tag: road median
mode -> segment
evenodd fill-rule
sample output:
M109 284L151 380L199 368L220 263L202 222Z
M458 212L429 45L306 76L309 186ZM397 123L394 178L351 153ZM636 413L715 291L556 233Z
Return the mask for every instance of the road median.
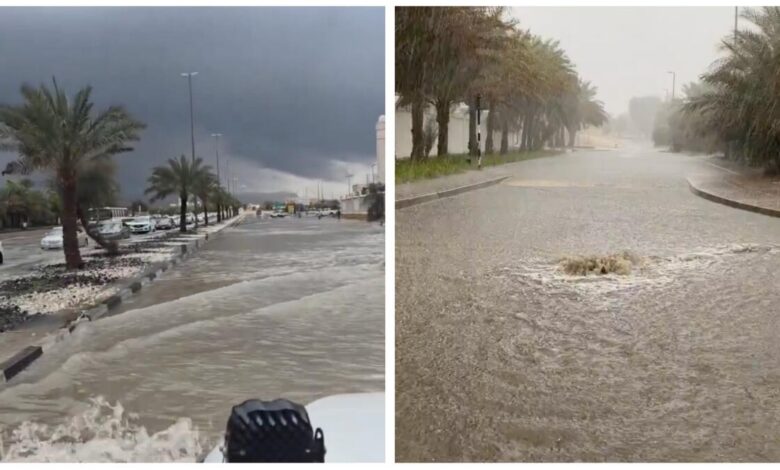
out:
M126 278L110 282L90 299L79 304L51 313L35 317L46 317L47 327L37 329L29 335L20 335L17 341L11 341L0 352L7 360L0 356L0 373L5 381L9 380L27 367L40 357L50 345L54 344L77 329L83 323L97 320L116 310L126 299L143 291L144 287L155 280L164 272L195 253L207 242L219 237L223 230L241 222L243 216L238 216L220 226L201 232L180 242L171 242L182 247L170 251L171 257L152 263L140 271ZM40 339L31 345L18 344L36 338L50 336L55 333L53 342L42 343ZM8 333L0 333L0 341ZM177 238L175 234L165 240ZM21 333L13 329L10 333Z

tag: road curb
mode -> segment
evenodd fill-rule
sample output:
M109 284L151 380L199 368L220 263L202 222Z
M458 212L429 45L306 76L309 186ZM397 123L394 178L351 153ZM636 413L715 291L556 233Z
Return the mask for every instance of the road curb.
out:
M693 194L708 200L735 208L773 217L780 217L780 210L746 203L737 200L724 197L703 189L695 184L690 178L686 178L689 188Z
M28 366L42 355L42 348L39 346L28 346L7 360L0 364L0 370L2 371L3 381L8 381Z
M60 330L67 334L72 333L81 323L95 321L121 305L123 301L140 291L154 280L161 273L174 266L190 255L194 254L197 250L208 242L219 237L224 230L238 224L241 219L237 217L234 221L226 225L221 229L189 242L182 242L182 250L170 259L152 266L138 275L120 284L116 293L110 296L94 306L82 310L76 319L66 323ZM0 377L5 383L26 368L43 355L44 351L41 346L33 345L23 349L10 358L0 363Z
M427 194L401 199L395 200L395 209L401 209L443 198L450 197L467 192L491 186L502 182L511 176L504 176L502 177L473 184Z

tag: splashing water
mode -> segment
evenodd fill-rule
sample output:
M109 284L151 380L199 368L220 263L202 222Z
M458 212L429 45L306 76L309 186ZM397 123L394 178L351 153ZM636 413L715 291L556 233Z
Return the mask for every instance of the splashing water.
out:
M203 454L206 443L202 441L198 431L189 418L181 418L168 428L150 435L144 427L137 424L139 417L134 413L127 413L119 402L113 405L102 397L91 398L88 408L80 414L73 416L65 423L53 426L26 421L10 431L7 445L0 440L0 460L10 462L194 462ZM6 429L0 436L9 434Z
M612 273L623 275L627 275L632 271L632 267L641 264L641 258L628 251L620 253L603 256L577 256L564 258L560 263L561 267L566 274L570 275L585 276L589 274L599 274L604 275Z

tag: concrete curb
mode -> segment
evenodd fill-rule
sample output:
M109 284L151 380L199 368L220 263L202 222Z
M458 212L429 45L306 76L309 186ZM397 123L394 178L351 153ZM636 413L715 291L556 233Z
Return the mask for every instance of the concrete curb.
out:
M97 305L83 310L76 319L66 323L61 329L68 334L72 333L80 324L86 321L95 321L120 306L124 300L142 290L144 286L149 284L163 272L174 266L188 256L194 253L209 241L219 237L224 230L238 224L241 219L237 218L216 232L208 233L202 238L195 239L189 242L182 242L182 248L181 253L175 255L170 259L152 266L137 276L125 281L119 285L117 293L105 299ZM43 347L33 345L25 348L10 358L0 364L0 377L6 382L25 369L43 354Z
M507 179L511 176L504 176L495 179L441 191L403 199L399 199L395 201L395 209L401 209L443 198L450 197L463 193L487 187L498 184Z
M735 208L757 213L773 217L780 217L780 210L746 203L721 196L705 190L695 185L691 178L686 178L691 192L698 196L708 200Z

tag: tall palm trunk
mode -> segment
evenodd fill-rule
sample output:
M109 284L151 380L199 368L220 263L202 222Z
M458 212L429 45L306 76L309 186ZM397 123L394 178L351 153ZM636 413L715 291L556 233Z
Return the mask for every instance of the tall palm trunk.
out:
M485 150L485 155L490 155L494 153L494 142L493 135L495 127L496 113L496 107L494 103L491 103L487 117L486 129Z
M206 197L204 197L200 199L202 199L203 205L204 222L204 226L208 226L208 213L207 206L208 206Z
M531 125L532 118L531 117L531 113L527 112L524 117L522 133L522 140L521 149L524 151L529 151L530 147Z
M509 127L507 119L503 119L502 122L501 136L500 151L500 155L504 155L508 153L508 141Z
M569 127L568 130L568 147L573 148L575 144L576 135L577 131L575 127Z
M424 113L424 100L421 98L415 98L411 106L412 128L412 150L410 158L414 161L425 159L424 144L424 133L423 129Z
M187 203L188 197L186 191L180 194L180 232L186 232L186 213Z
M88 236L105 249L110 256L114 256L119 254L119 250L118 243L115 241L106 240L97 230L90 225L85 213L80 205L78 204L77 211L78 218L85 229Z
M218 203L216 206L217 217L217 221L219 224L222 220L221 204Z
M436 119L438 127L437 155L440 156L448 154L448 128L450 117L450 101L445 99L438 99L435 104L436 110Z
M77 191L75 178L74 174L67 177L63 178L63 211L62 216L63 238L63 248L67 269L81 269L84 265L80 252L78 244L77 231Z

